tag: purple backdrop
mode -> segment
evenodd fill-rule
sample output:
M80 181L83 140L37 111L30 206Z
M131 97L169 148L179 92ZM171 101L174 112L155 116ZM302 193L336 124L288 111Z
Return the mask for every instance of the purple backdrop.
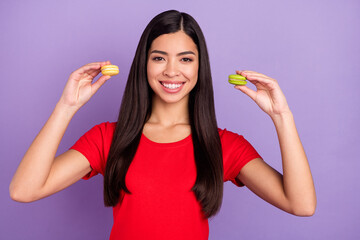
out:
M88 181L81 180L67 189L40 201L27 204L16 203L10 199L8 192L9 183L23 155L49 116L60 96L70 73L84 64L95 61L109 60L120 66L120 74L104 85L94 97L75 115L60 145L59 153L65 151L87 130L99 122L116 120L125 83L140 35L151 18L164 10L176 9L190 13L201 25L208 44L215 91L216 110L219 126L242 134L250 141L269 164L281 172L281 161L275 129L269 117L264 113L246 96L232 88L227 82L227 75L238 69L254 70L277 79L287 98L295 117L299 133L309 159L317 190L318 206L315 215L310 218L295 217L279 210L265 202L245 188L238 188L226 182L222 211L210 221L210 239L360 239L360 219L359 134L360 108L355 106L359 103L360 71L360 2L355 0L333 1L269 1L265 0L251 1L180 1L174 4L164 0L142 1L23 1L0 1L0 65L2 76L0 88L1 135L0 186L0 239L107 239L112 225L112 210L103 206L102 195L102 177L98 176Z

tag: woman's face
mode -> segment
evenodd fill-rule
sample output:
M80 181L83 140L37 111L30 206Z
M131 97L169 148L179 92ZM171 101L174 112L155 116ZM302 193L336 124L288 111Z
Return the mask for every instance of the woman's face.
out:
M199 59L197 47L191 38L182 31L179 31L175 33L161 35L153 41L148 53L147 70L148 81L155 95L163 101L167 103L175 103L181 101L187 101L190 92L197 83L199 63Z

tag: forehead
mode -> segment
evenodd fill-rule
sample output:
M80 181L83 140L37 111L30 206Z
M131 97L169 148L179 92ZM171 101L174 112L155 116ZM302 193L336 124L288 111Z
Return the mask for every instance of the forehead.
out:
M189 51L190 50L197 53L197 47L193 40L187 34L182 31L179 31L175 33L165 34L161 35L154 40L151 45L150 50L160 50L165 51L170 53L175 52Z

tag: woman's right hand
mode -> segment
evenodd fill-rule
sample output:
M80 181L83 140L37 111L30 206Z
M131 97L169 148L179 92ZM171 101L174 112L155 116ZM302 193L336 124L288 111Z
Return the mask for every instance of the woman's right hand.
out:
M70 75L60 99L50 117L34 140L25 154L10 184L9 189L11 198L20 202L31 202L43 198L61 190L79 180L91 170L91 166L85 156L74 150L69 150L59 156L55 157L60 142L69 124L74 113L89 100L110 76L101 76L96 82L92 83L93 79L100 73L102 66L111 64L109 60L105 62L100 62L90 63L76 70Z
M101 68L102 66L111 64L109 60L105 62L96 62L87 64L83 66L71 73L65 87L59 102L64 105L73 108L77 110L83 106L97 91L111 76L104 75L99 78L96 82L92 83L93 79L101 72Z

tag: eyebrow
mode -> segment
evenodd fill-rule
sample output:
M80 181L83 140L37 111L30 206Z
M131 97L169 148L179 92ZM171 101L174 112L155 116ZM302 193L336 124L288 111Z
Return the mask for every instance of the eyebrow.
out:
M194 52L190 51L183 51L185 52L181 52L176 55L176 56L180 56L190 54L192 54L196 56L196 54ZM156 50L154 50L149 54L156 53L162 54L167 56L168 54L167 52Z

